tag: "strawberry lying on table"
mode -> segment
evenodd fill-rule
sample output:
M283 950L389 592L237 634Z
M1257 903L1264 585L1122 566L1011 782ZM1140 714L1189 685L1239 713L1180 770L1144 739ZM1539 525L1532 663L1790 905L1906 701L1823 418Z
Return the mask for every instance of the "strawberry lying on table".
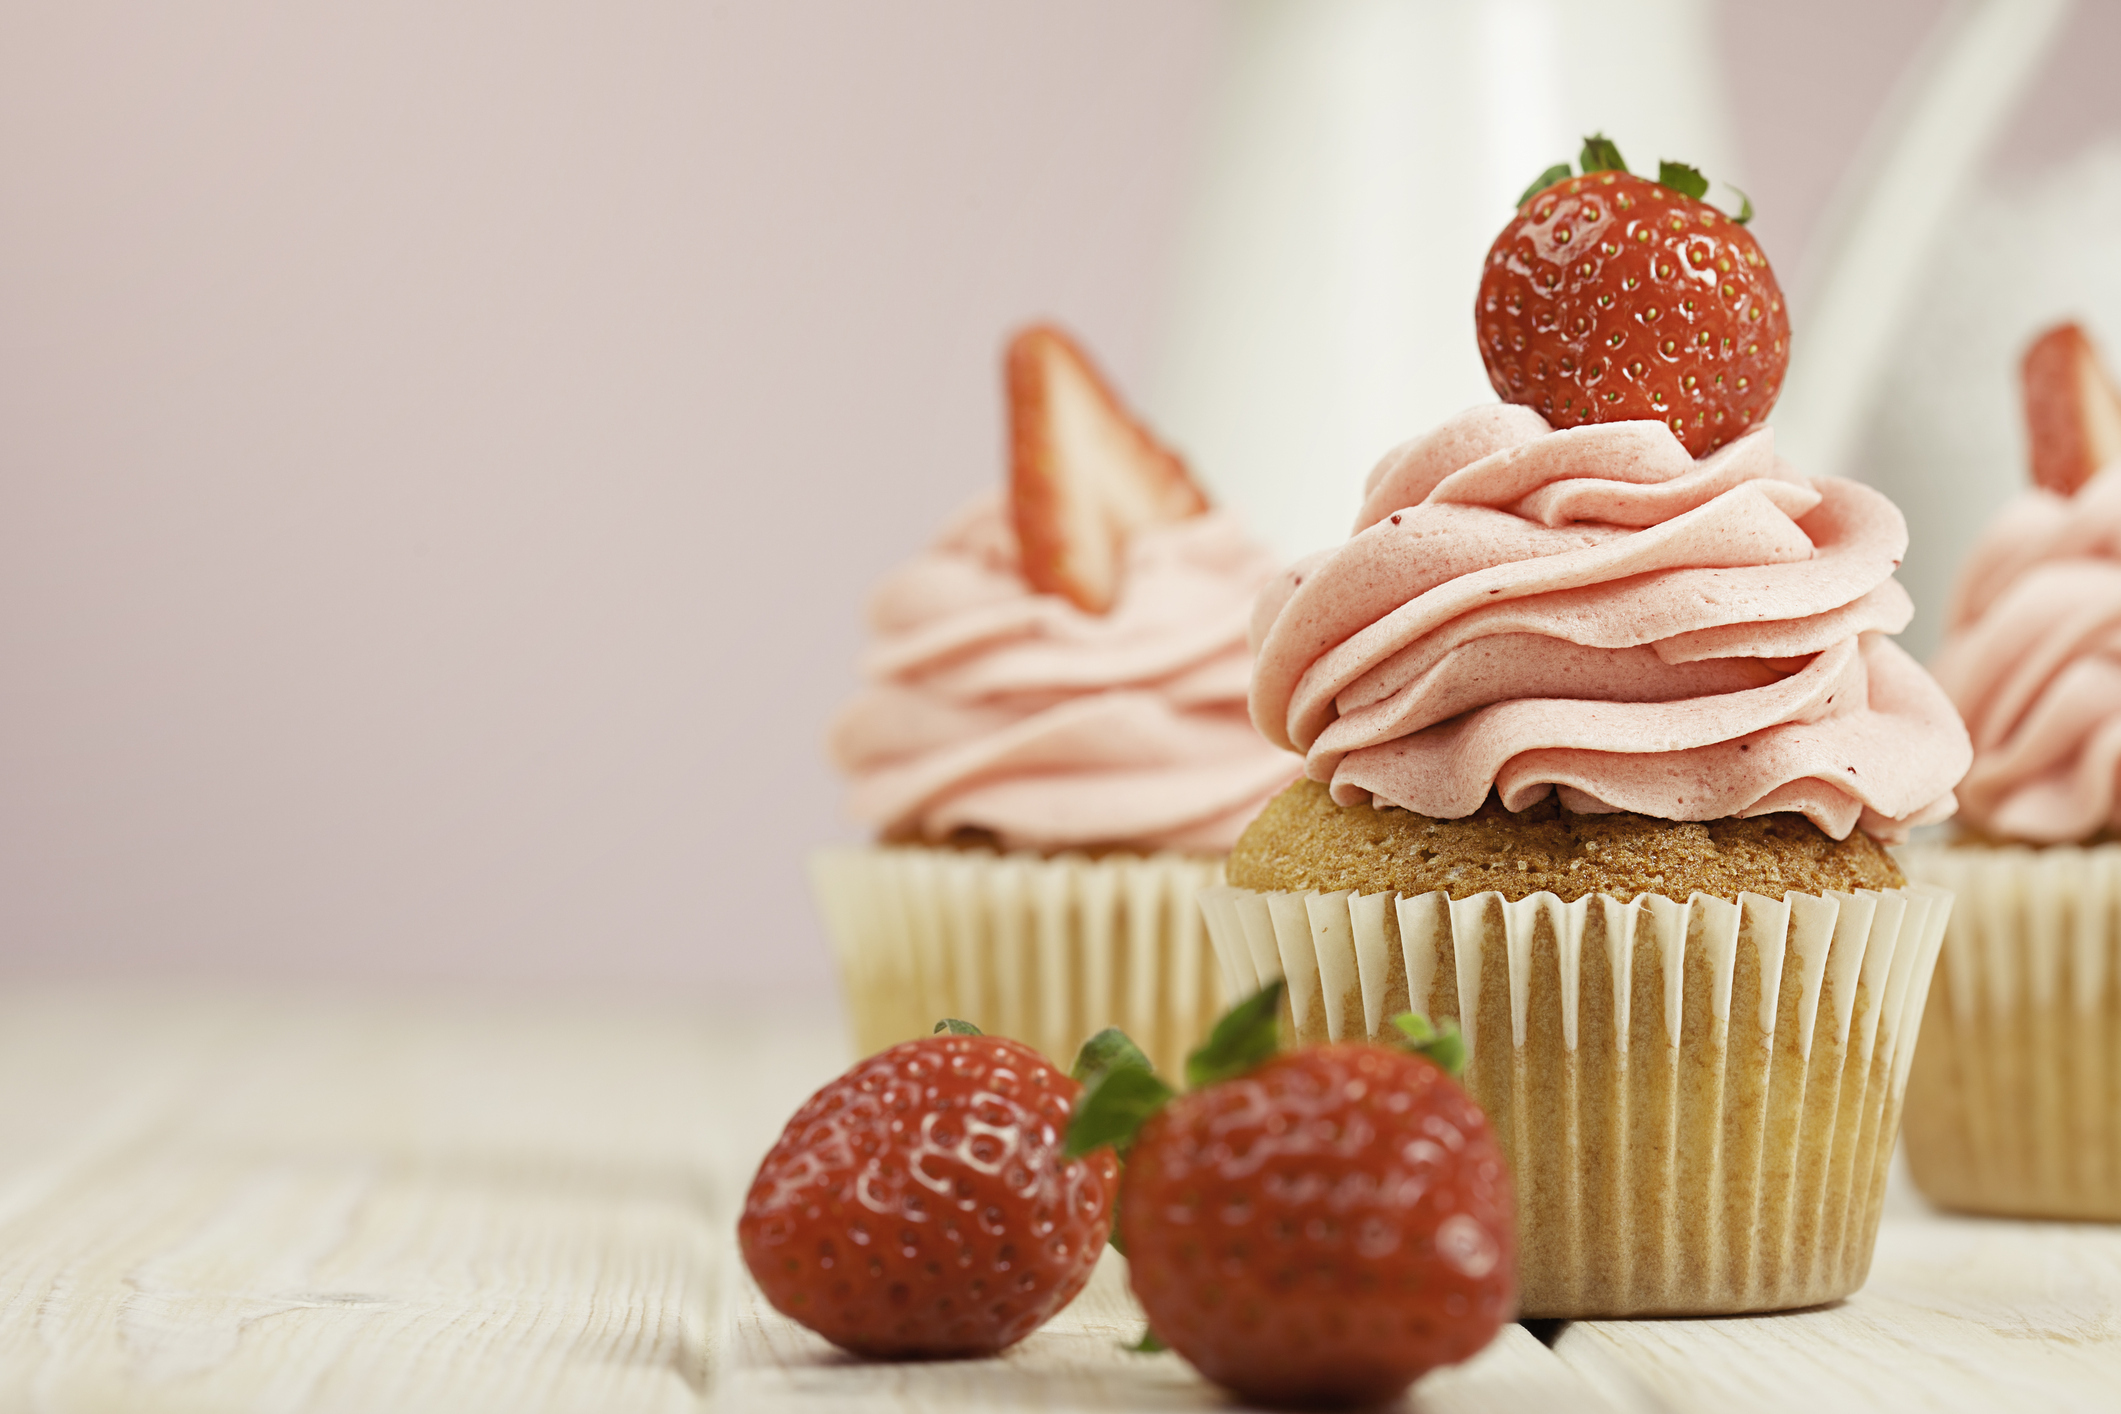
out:
M1397 1019L1406 1049L1354 1042L1279 1052L1280 981L1232 1011L1188 1064L1189 1092L1175 1095L1134 1051L1093 1072L1068 1139L1068 1154L1124 1149L1119 1228L1134 1291L1146 1310L1153 1340L1174 1349L1213 1381L1249 1399L1276 1404L1361 1406L1390 1399L1427 1371L1477 1353L1515 1313L1514 1199L1507 1170L1483 1113L1450 1076L1464 1056L1455 1032L1438 1033L1418 1016Z
M1117 1184L1117 1163L1110 1152L1065 1159L1059 1149L1083 1087L1027 1046L946 1021L941 1034L902 1043L866 1060L820 1090L795 1114L757 1172L738 1225L740 1246L752 1275L775 1308L843 1348L867 1356L930 1358L994 1354L1034 1331L1082 1291L1108 1239Z
M1143 1349L1172 1348L1212 1380L1245 1397L1278 1404L1361 1405L1392 1398L1428 1370L1474 1355L1515 1312L1514 1201L1507 1171L1483 1114L1450 1077L1464 1059L1457 1036L1410 1015L1396 1021L1403 1047L1355 1043L1279 1051L1280 981L1231 1011L1188 1063L1189 1091L1177 1094L1126 1037L1111 1029L1087 1042L1070 1077L1026 1047L954 1021L860 1063L804 1104L760 1166L738 1227L746 1265L773 1306L843 1348L877 1358L993 1355L1034 1331L1082 1290L1114 1225L1152 1332Z

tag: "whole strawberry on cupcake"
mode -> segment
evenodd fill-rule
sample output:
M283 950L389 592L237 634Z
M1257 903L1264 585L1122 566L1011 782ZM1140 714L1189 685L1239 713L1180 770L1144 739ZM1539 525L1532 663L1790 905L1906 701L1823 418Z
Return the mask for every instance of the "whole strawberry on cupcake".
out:
M1131 417L1073 339L1047 325L1018 333L1005 355L1011 459L1006 492L977 497L924 552L881 584L868 609L875 640L860 663L866 685L833 724L830 751L850 781L850 813L877 832L876 845L823 851L813 861L812 878L836 948L859 1051L923 1034L936 1015L955 1015L1064 1059L1103 1027L1123 1025L1160 1064L1176 1065L1211 1025L1221 1000L1194 895L1219 879L1222 857L1260 807L1298 772L1297 759L1256 732L1247 715L1249 606L1278 565L1229 515L1213 509L1180 460Z
M1242 984L1286 973L1291 1021L1305 1040L1371 1036L1398 1010L1458 1020L1470 1054L1467 1087L1492 1120L1516 1180L1522 1310L1535 1317L1738 1312L1815 1304L1854 1291L1867 1272L1909 1059L1950 896L1907 883L1883 846L1951 813L1970 745L1951 701L1891 639L1913 612L1893 574L1907 545L1904 519L1882 495L1850 481L1808 476L1777 457L1768 418L1791 351L1783 296L1744 220L1707 203L1701 174L1667 161L1655 180L1629 173L1615 145L1598 136L1533 185L1493 244L1478 292L1473 330L1501 403L1474 408L1387 454L1370 475L1350 540L1290 568L1258 599L1251 709L1263 736L1305 755L1305 777L1268 806L1231 853L1227 887L1203 893L1215 945Z
M1965 1211L2121 1221L2121 924L2121 615L2121 398L2083 327L2071 322L2048 329L2026 351L2022 379L2033 485L1993 522L1960 572L1935 670L1971 729L1975 752L1955 842L1905 852L1909 875L1952 888L1959 895L1908 1096L1906 1125L1911 1174L1931 1199Z

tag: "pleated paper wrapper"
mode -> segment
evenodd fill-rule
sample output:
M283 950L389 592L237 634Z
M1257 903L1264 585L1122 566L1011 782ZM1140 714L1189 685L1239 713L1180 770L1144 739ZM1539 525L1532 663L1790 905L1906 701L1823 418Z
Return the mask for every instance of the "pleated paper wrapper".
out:
M1202 888L1222 882L1222 861L1178 854L1086 856L878 846L826 849L811 857L812 882L836 952L858 1054L931 1032L937 1020L951 1016L1028 1043L1066 1067L1086 1038L1109 1025L1122 1027L1166 1075L1182 1075L1185 1055L1206 1036L1222 1007L1218 972L1195 899Z
M1942 1206L1989 1214L2121 1221L2121 893L2121 845L2046 847L1921 846L1897 851L1907 876L1951 889L1958 895L1908 1091L1904 1126L1912 1176L1925 1194Z
M1944 890L1914 884L1903 889L1810 895L1619 899L1593 894L1568 904L1545 892L1511 903L1495 892L1454 901L1445 894L1265 893L1220 886L1202 892L1211 938L1235 994L1285 975L1290 1022L1305 1041L1376 1036L1402 1010L1458 1020L1470 1055L1464 1082L1490 1118L1509 1160L1518 1197L1521 1311L1531 1317L1724 1314L1808 1306L1858 1289L1868 1270L1909 1061L1951 900Z

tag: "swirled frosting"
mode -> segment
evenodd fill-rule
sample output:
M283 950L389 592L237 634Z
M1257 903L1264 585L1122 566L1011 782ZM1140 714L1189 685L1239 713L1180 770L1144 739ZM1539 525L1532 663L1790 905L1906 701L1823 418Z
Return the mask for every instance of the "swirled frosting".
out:
M833 756L851 778L850 812L888 837L939 841L965 829L989 832L1005 846L1057 850L1080 846L1225 852L1264 802L1298 774L1296 759L1262 739L1247 718L1247 621L1253 597L1275 573L1275 561L1226 514L1215 511L1138 531L1129 539L1120 599L1107 614L1094 614L1026 584L1004 500L990 495L962 512L926 553L885 580L868 607L876 640L861 662L866 687L838 716L829 738Z
M2079 840L2121 823L2121 516L2121 467L2109 468L2068 498L2038 489L2019 497L1991 524L1960 573L1948 611L1946 641L1933 666L1938 679L1964 716L1975 748L1972 768L1961 787L1965 822L1989 834L2044 843Z
M1696 462L1659 422L1604 423L1555 432L1531 409L1500 405L1475 409L1389 454L1371 475L1352 539L1295 565L1261 593L1252 630L1259 651L1249 703L1262 734L1306 754L1306 771L1345 805L1373 799L1437 818L1465 817L1495 790L1506 809L1521 810L1555 790L1579 814L1623 810L1678 821L1799 811L1836 839L1858 826L1886 842L1954 810L1953 787L1970 759L1966 732L1937 683L1885 636L1906 626L1912 603L1892 576L1906 545L1905 521L1885 497L1851 481L1801 476L1777 457L1765 427Z

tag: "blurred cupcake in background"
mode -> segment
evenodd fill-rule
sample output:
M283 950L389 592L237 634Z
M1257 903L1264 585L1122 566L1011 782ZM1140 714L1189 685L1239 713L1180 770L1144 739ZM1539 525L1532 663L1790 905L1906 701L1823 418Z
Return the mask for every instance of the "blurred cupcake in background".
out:
M2071 322L2041 334L2024 357L2022 377L2034 485L1994 520L1959 573L1935 672L1968 723L1975 750L1955 840L1902 851L1907 874L1950 887L1958 896L1907 1097L1906 1132L1913 1178L1927 1195L1944 1206L1997 1214L2121 1220L2121 816L2121 397L2082 329Z
M1007 494L981 496L874 593L867 618L876 639L860 663L865 686L834 721L829 750L850 781L849 811L878 834L875 845L819 851L811 875L837 954L859 1051L867 1054L954 1016L1019 1039L1064 1062L1096 1030L1118 1024L1175 1073L1222 1004L1194 895L1221 877L1221 858L1262 804L1296 775L1299 762L1258 735L1247 715L1250 603L1279 567L1227 514L1213 510L1181 462L1129 416L1079 347L1056 328L1034 327L1016 336L1005 355L1013 458Z

